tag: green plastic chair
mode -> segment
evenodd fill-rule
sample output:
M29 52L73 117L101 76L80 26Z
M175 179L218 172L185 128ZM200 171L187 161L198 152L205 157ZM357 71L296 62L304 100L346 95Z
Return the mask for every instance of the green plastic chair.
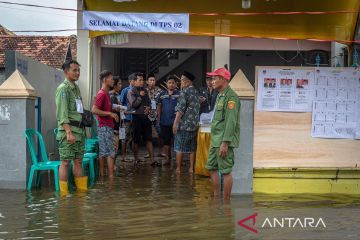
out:
M30 173L27 186L27 190L31 192L33 178L36 171L50 170L54 171L54 177L55 187L56 191L59 191L59 184L58 175L59 167L62 163L59 161L51 161L48 159L46 150L42 135L37 131L33 129L26 129L25 131L25 135L30 151L31 155L32 165L30 169ZM35 137L37 137L39 143L40 149L41 158L39 160L36 154L35 147Z
M85 152L88 153L97 153L97 145L96 145L85 143Z
M97 148L98 143L99 143L97 135L97 130L98 122L95 116L92 118L94 118L95 124L91 129L91 138L87 138L86 141L86 146L96 146Z
M96 166L95 168L97 157L98 159L98 154L96 153L85 153L83 159L83 175L84 173L84 165L88 164L89 166L89 171L88 184L91 188L95 183L95 178L96 180L95 171Z
M90 152L86 151L86 152L83 157L82 162L82 169L83 175L85 172L85 167L88 166L89 171L88 184L89 186L93 186L95 182L95 163L98 156L99 155L95 152L94 152L93 148L88 148L85 145L86 150L92 151ZM72 170L73 162L71 162L71 163L68 174L69 178L69 182L72 186L71 175L72 177ZM57 135L58 131L58 130L56 127L54 130L55 137Z
M95 124L91 129L91 138L93 139L97 139L97 128L99 124L99 123L96 117L94 116L93 116L95 123Z
M88 153L93 153L98 152L98 143L99 143L96 132L98 122L97 121L95 117L94 118L95 124L91 129L91 138L86 138L85 141L85 151Z

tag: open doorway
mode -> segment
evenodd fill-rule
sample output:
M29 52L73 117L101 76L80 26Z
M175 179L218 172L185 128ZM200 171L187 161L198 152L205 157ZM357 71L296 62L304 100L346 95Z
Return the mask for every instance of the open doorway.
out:
M156 49L134 48L102 48L101 55L101 68L102 70L106 69L112 71L116 75L126 80L131 73L140 72L147 74L153 73L156 77L158 86L161 86L166 78L170 74L176 74L179 78L184 70L193 73L196 78L193 84L198 88L205 84L206 71L207 72L211 70L211 50L191 49Z

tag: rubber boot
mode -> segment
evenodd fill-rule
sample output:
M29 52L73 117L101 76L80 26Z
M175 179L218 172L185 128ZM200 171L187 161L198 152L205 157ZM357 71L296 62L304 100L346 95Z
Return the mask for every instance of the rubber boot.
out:
M59 183L60 191L61 196L65 196L69 194L68 181L61 181L60 179Z
M78 191L86 191L88 190L87 186L88 182L88 178L87 176L83 176L81 177L77 177L75 178L75 182L77 190Z

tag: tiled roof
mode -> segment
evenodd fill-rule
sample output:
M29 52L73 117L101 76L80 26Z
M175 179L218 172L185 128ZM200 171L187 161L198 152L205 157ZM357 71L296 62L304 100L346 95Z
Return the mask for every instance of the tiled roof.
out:
M5 68L5 50L14 50L19 52L26 56L30 57L45 64L59 69L65 60L69 45L71 46L72 58L76 60L76 36L62 37L64 36L36 36L0 35L0 68Z
M1 25L0 26L0 36L4 36L5 35L9 36L13 36L16 34L12 32L6 28Z

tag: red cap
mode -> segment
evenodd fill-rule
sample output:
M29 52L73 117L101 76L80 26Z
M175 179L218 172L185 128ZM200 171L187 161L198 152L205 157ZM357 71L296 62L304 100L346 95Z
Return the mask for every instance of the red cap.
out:
M231 79L231 74L227 69L223 68L217 68L219 69L215 69L213 72L207 73L207 76L220 76L224 78L228 81Z

